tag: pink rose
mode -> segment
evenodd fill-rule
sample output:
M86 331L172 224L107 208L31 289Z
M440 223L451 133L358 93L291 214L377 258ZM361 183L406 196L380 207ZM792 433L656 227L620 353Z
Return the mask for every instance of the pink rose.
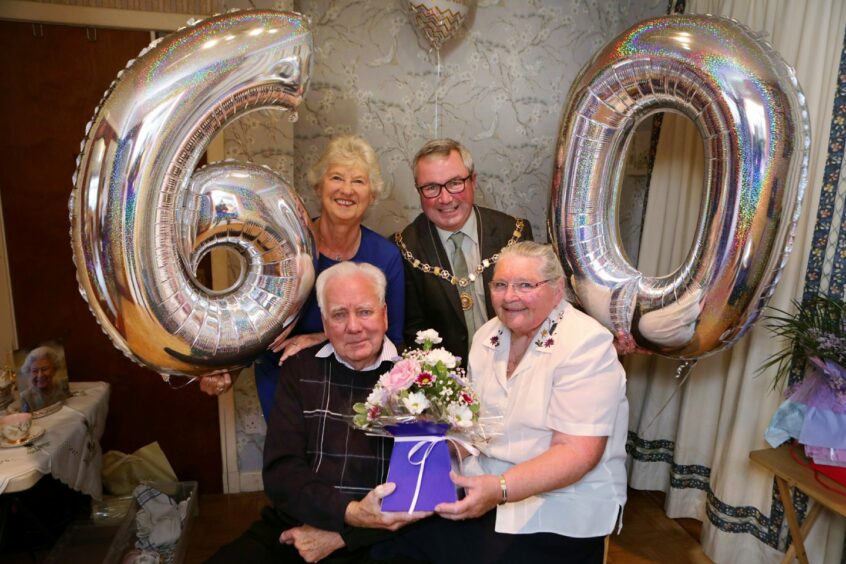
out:
M417 361L410 359L403 359L396 363L394 367L388 372L382 375L380 379L382 386L392 394L402 390L408 389L414 382L420 372L420 367Z

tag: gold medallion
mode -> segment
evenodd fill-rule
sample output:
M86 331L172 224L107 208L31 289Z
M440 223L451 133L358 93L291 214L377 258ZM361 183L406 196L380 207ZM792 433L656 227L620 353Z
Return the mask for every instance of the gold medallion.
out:
M463 311L469 311L473 306L474 301L472 297L469 293L465 292L459 292L461 306Z

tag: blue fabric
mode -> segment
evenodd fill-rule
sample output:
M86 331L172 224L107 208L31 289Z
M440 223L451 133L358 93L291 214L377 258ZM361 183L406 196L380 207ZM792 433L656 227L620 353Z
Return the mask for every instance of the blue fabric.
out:
M400 346L403 333L405 309L405 290L403 261L398 248L379 234L362 225L361 230L361 241L357 252L351 260L358 263L370 263L382 270L387 279L386 294L386 302L388 309L388 327L387 336L395 345ZM278 361L282 354L265 351L255 360L255 373L257 392L263 414L266 419L273 404L279 373ZM316 298L316 294L313 289L301 311L300 319L290 336L302 334L318 333L323 331L322 321ZM316 276L339 262L330 258L319 255Z
M840 413L827 409L821 409L812 406L807 410L799 438L800 444L837 449L846 449L846 413Z
M765 432L765 439L774 449L792 438L798 438L801 432L807 409L805 405L801 403L794 402L788 399L781 404L774 415L768 427Z

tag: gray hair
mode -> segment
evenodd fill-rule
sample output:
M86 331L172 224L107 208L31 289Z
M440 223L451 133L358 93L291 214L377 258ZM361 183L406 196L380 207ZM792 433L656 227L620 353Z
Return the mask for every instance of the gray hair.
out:
M385 304L385 295L387 282L384 273L377 267L369 263L356 263L349 261L344 261L330 267L321 273L317 278L315 289L319 308L322 313L326 313L325 310L326 301L325 292L326 285L332 280L339 277L347 277L359 274L368 278L372 284L381 304Z
M46 359L50 361L54 369L58 370L59 366L59 355L52 347L46 346L40 346L30 351L27 356L22 366L21 371L29 378L32 364L37 361Z
M472 156L469 150L457 141L449 138L431 140L424 144L414 157L413 168L416 182L416 175L417 165L420 160L432 156L436 156L444 158L448 158L452 151L458 152L469 174L474 174L474 164Z
M542 244L532 241L521 241L509 247L504 248L500 253L499 261L509 256L515 256L532 258L536 258L542 260L541 271L541 276L547 280L556 280L564 277L564 272L560 261L556 253L551 244Z
M375 199L381 198L384 186L378 158L372 146L362 137L355 135L343 135L332 139L327 146L320 158L309 170L307 174L308 182L316 191L329 166L338 165L363 168L367 171L371 193Z

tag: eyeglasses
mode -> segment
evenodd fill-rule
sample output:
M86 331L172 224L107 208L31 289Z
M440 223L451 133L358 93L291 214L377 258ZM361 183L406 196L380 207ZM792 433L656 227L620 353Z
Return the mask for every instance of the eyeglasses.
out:
M441 189L446 189L449 194L457 194L464 191L466 181L472 177L474 173L470 172L465 178L453 178L442 184L436 183L431 183L421 186L416 187L419 192L427 199L433 199L438 197L441 193Z
M521 281L513 282L509 282L501 280L495 280L490 282L489 286L492 293L504 293L510 285L517 294L529 294L545 283L552 281L552 279L548 279L537 282Z

